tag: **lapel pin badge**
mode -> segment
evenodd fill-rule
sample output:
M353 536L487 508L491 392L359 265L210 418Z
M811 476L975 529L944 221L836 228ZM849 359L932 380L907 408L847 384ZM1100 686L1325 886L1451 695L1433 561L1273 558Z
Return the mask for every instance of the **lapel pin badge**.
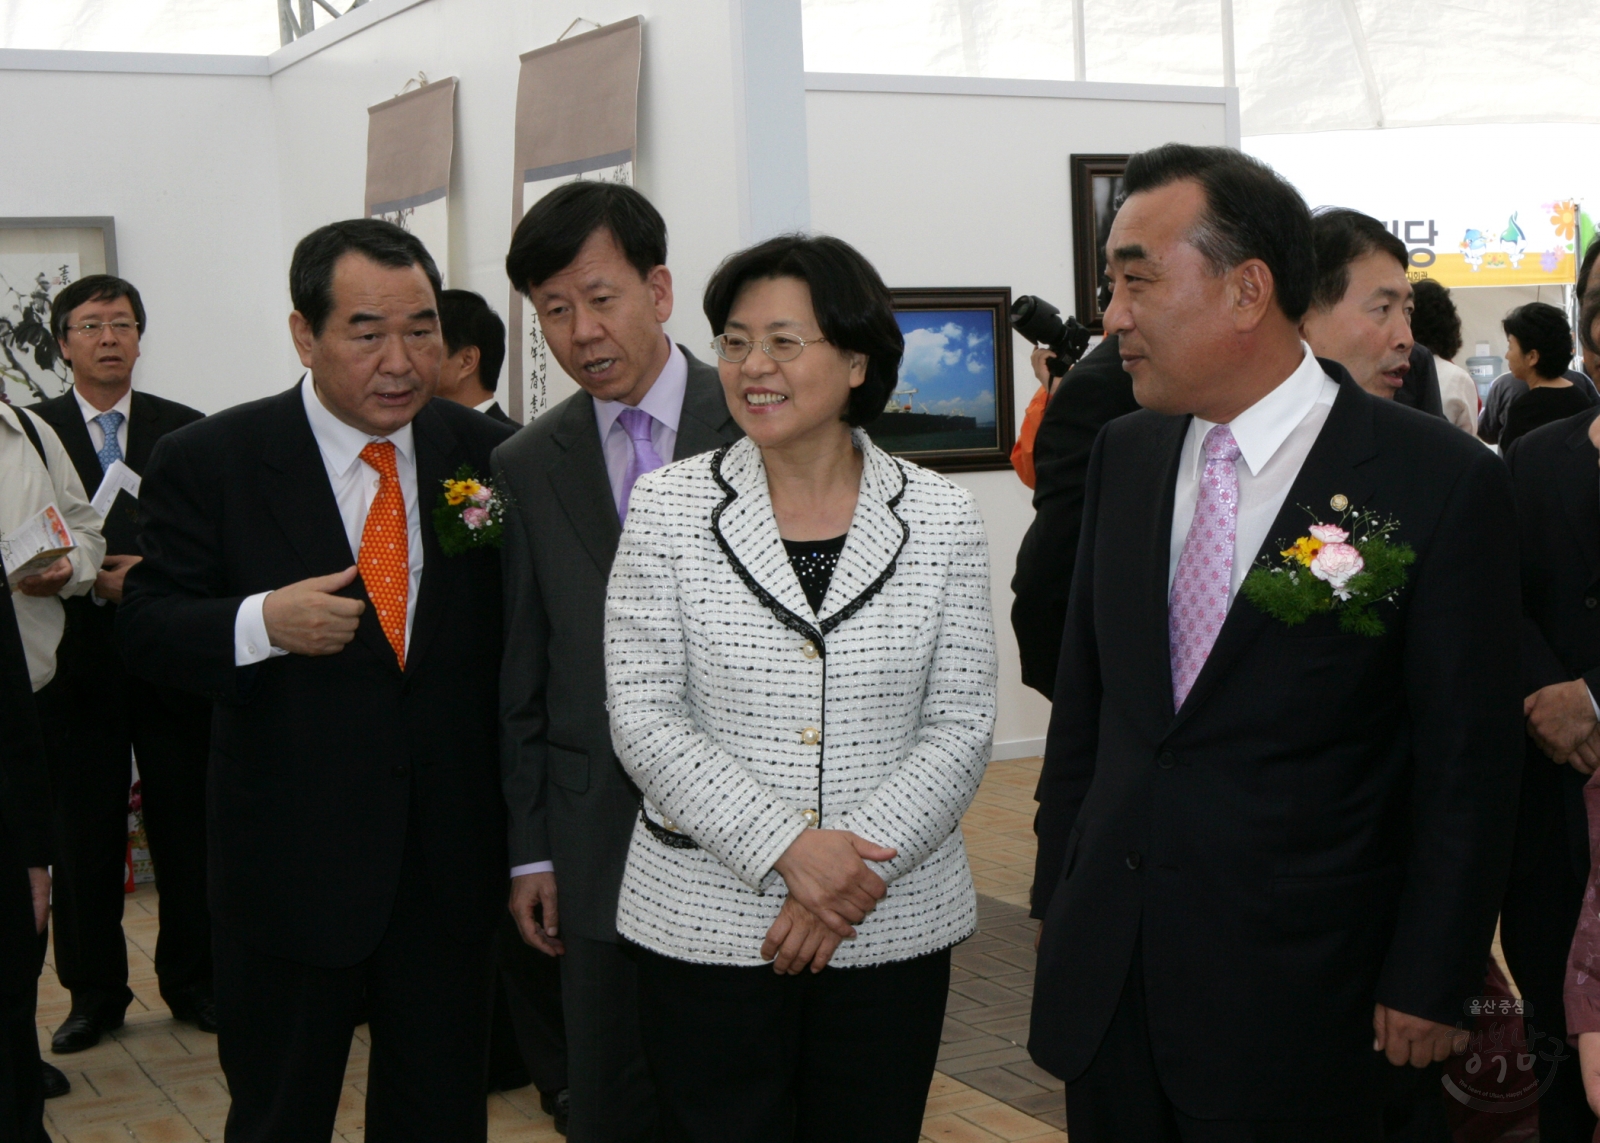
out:
M1349 500L1343 493L1333 495L1330 501L1330 507L1337 512L1344 512L1349 506Z

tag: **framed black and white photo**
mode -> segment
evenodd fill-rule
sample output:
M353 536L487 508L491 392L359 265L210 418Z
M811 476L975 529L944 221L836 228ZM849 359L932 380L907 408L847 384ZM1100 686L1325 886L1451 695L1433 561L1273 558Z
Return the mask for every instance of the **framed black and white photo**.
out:
M1009 288L891 289L898 323L906 342L897 385L884 411L865 427L878 447L927 467L946 472L1008 468L1014 439Z
M1123 177L1129 154L1072 154L1070 158L1070 178L1075 272L1074 276L1076 317L1096 334L1103 333L1103 304L1108 300L1109 283L1107 278L1105 248L1113 216L1123 194Z
M70 375L48 326L51 301L61 288L86 275L117 272L114 223L111 217L44 217L36 218L0 218L0 388L10 403L28 404L61 394L70 385Z

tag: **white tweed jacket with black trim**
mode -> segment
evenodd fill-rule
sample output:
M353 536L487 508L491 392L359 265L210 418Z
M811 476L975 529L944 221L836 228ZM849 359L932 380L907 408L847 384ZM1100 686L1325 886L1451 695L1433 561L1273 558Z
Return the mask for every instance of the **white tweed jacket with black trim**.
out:
M858 429L854 439L865 459L857 507L823 605L813 614L789 561L774 520L760 450L747 440L664 467L636 484L609 583L606 613L608 707L616 755L644 795L643 813L634 830L618 907L617 928L628 939L678 960L758 966L760 945L786 894L773 864L808 825L808 816L898 850L897 858L876 867L889 892L831 961L838 966L879 964L937 952L974 932L977 903L959 824L988 764L995 715L997 675L985 530L971 494L930 471L890 457Z

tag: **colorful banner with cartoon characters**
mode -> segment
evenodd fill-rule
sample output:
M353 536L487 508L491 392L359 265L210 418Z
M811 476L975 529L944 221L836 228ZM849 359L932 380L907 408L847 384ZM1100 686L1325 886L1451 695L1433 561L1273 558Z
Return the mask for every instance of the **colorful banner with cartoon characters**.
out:
M1579 257L1580 206L1573 200L1563 200L1468 211L1455 210L1426 218L1386 218L1386 225L1408 248L1411 280L1431 278L1450 288L1490 286L1569 285L1575 282Z

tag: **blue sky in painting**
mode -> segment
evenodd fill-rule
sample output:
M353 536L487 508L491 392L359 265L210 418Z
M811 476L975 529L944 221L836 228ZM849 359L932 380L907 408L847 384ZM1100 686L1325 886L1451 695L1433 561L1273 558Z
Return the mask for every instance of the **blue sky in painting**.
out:
M995 422L994 382L995 356L992 310L969 310L897 312L896 316L906 342L896 394L903 404L905 389L918 390L911 398L914 411L972 416L981 424Z

